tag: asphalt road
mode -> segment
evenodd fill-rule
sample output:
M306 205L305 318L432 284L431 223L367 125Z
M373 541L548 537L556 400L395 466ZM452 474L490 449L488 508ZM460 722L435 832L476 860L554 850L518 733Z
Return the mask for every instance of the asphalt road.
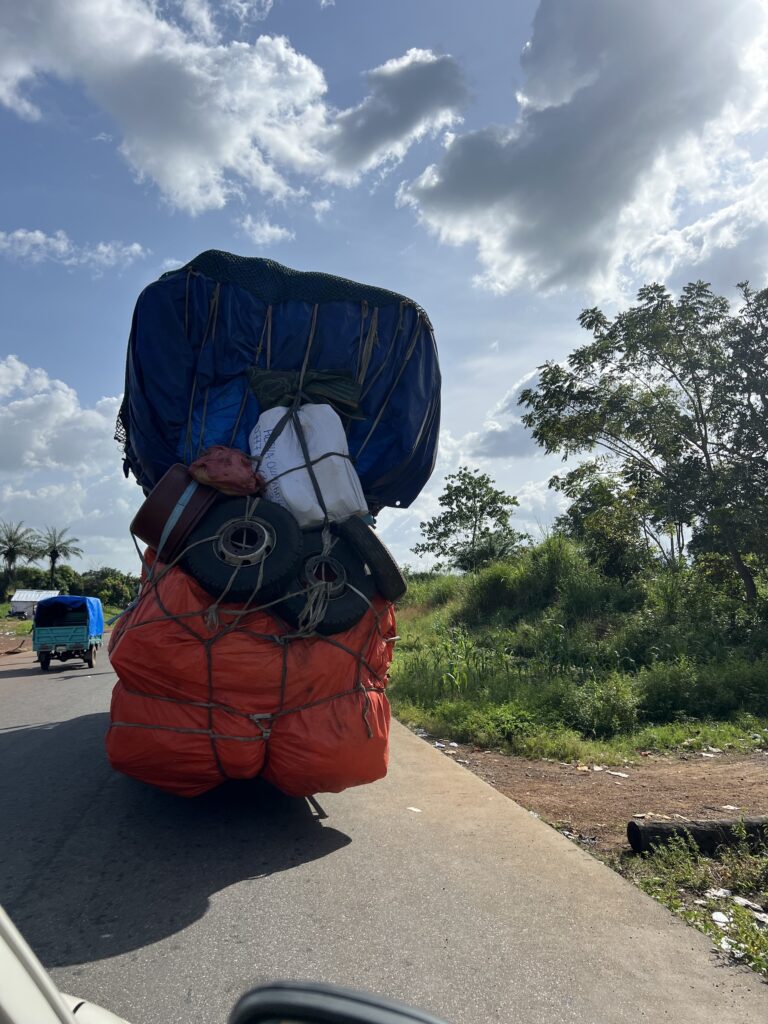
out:
M394 728L391 775L373 786L318 798L327 816L258 784L229 785L193 802L167 796L111 772L102 749L113 676L104 662L93 672L76 662L41 675L28 655L0 659L0 899L62 989L106 1006L135 1024L223 1024L235 999L251 985L282 977L342 982L405 1000L460 1024L500 1021L524 1024L608 1024L673 1021L677 1024L763 1024L768 1018L768 986L744 971L717 962L707 941L564 838L400 727Z

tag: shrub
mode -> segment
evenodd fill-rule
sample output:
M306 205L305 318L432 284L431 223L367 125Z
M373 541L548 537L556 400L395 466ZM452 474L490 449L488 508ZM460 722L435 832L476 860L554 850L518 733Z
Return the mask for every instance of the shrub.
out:
M697 671L695 666L686 656L681 656L672 662L658 662L639 672L638 681L641 711L647 719L657 722L671 721L683 715L696 714L693 710L696 703Z
M422 575L418 579L408 578L408 591L398 604L402 607L418 607L430 610L442 607L459 596L465 586L465 580L462 576L447 574Z
M527 549L517 561L494 564L477 573L468 582L465 598L455 617L471 625L513 623L524 617L539 614L554 604L570 583L593 573L596 581L600 574L590 568L579 548L571 540L555 534L537 546ZM580 605L595 605L595 595L588 596L573 582L572 604L576 610Z
M620 733L629 732L637 726L638 697L632 677L615 672L603 677L592 677L579 684L564 678L555 680L543 689L540 695L540 705L543 713L555 724L564 724L577 730L583 735L595 738L606 739Z
M728 718L736 712L747 712L757 715L768 714L768 664L765 660L751 661L736 658L696 665L684 655L670 663L659 662L641 671L638 677L642 715L650 721L664 722L683 717L704 718Z

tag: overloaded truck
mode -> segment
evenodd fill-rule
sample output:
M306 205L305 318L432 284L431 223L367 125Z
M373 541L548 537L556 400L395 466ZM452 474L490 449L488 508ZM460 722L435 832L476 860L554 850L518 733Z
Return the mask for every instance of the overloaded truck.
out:
M440 414L440 375L432 327L426 313L406 296L329 275L294 271L270 261L209 250L146 288L137 301L129 340L124 398L118 422L126 475L132 474L147 495L131 526L142 563L142 591L111 634L110 653L117 676L106 748L115 769L175 793L194 797L228 779L263 776L291 795L305 795L371 782L386 774L390 710L385 692L396 633L393 607L406 588L400 569L373 529L383 507L406 508L416 499L435 466Z

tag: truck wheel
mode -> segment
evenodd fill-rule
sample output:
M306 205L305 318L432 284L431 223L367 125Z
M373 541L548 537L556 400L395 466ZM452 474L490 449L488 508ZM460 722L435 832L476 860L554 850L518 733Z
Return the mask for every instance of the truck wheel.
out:
M95 646L91 646L88 650L85 660L88 667L92 669L95 665L96 661L96 656L97 650Z
M182 567L213 597L224 597L225 602L240 603L259 596L256 604L271 600L283 593L298 569L302 551L302 534L297 522L288 510L268 500L242 497L221 499L210 507L186 539L187 547L180 561Z
M46 672L49 670L51 661L51 654L47 652L41 652L39 656L39 660L41 671Z
M370 569L378 593L387 600L394 602L403 597L407 590L407 584L393 556L371 527L358 517L355 516L338 525L339 536L345 539L354 549Z
M319 635L332 635L346 631L359 622L367 610L375 591L374 579L366 570L366 566L352 547L343 539L336 535L331 551L326 557L322 557L323 542L322 530L304 532L304 548L300 570L296 578L286 589L291 595L277 605L278 613L293 627L297 628L306 607L310 584L316 579L330 584L325 616L314 628Z

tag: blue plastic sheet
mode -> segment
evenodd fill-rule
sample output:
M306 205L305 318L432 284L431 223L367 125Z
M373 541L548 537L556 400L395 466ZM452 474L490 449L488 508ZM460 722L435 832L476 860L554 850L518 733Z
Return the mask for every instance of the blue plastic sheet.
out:
M126 466L147 493L173 462L191 463L210 444L225 444L248 452L248 436L259 416L258 402L248 388L247 367L298 371L303 367L308 346L307 368L347 373L362 383L361 418L345 421L351 457L370 505L408 507L418 495L434 469L440 421L440 375L434 336L427 316L414 302L396 294L321 275L298 273L266 260L244 260L221 253L204 253L182 270L168 274L144 290L136 303L128 349L125 396L117 433L123 442ZM246 268L250 277L220 267Z
M89 632L90 636L99 636L103 634L104 624L103 610L100 598L75 595L61 595L41 600L37 604L35 610L35 624L39 625L41 619L50 622L50 617L56 614L57 609L65 610L81 609L84 605L87 613Z

